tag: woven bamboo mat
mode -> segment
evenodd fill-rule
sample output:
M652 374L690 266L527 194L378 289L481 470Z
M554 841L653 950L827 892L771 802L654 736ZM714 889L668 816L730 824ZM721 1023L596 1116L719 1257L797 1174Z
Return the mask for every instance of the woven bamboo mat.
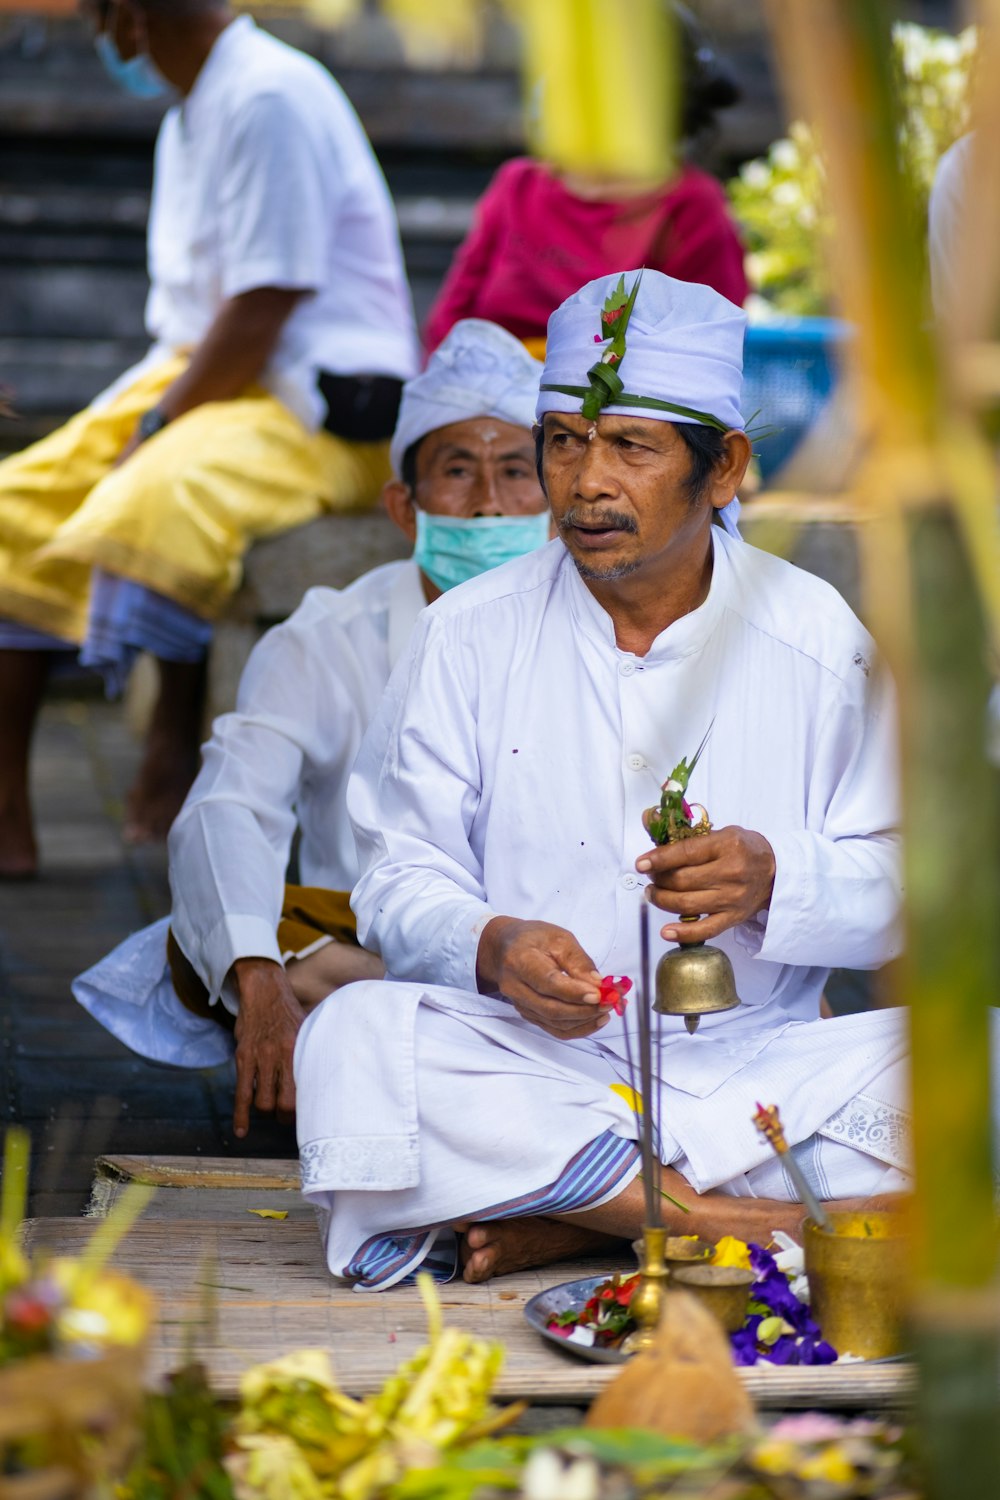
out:
M97 1159L87 1217L98 1218L107 1216L128 1184L135 1181L155 1186L158 1191L144 1214L147 1219L240 1218L251 1207L283 1210L315 1223L314 1212L299 1193L299 1168L297 1160L168 1156L108 1155Z
M232 1395L246 1367L303 1346L329 1347L343 1387L360 1395L377 1389L400 1361L412 1355L425 1339L425 1317L416 1288L404 1287L373 1295L358 1294L333 1281L327 1273L315 1224L300 1219L262 1220L245 1217L219 1221L174 1219L141 1221L129 1233L115 1257L115 1265L145 1283L159 1298L160 1318L152 1349L151 1373L157 1377L181 1363L192 1325L198 1325L197 1351L220 1394ZM477 1335L502 1341L508 1352L497 1394L551 1403L587 1404L615 1373L614 1367L591 1365L542 1341L521 1316L526 1301L545 1286L614 1269L610 1260L589 1260L501 1278L476 1288L457 1281L439 1289L447 1319ZM913 1374L908 1366L888 1365L742 1371L753 1397L762 1408L881 1408L905 1405L913 1390ZM77 1254L93 1228L80 1219L42 1219L29 1224L30 1242L66 1254ZM215 1299L214 1328L203 1323L206 1307Z

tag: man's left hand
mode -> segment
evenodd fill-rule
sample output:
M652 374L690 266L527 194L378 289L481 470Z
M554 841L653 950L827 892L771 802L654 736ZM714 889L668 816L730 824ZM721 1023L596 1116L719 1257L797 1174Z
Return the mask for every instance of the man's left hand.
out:
M661 935L665 940L686 944L702 942L751 919L770 905L776 869L774 853L764 835L731 825L721 830L656 847L636 861L636 869L651 877L647 895L652 904L664 911L698 919L664 926Z

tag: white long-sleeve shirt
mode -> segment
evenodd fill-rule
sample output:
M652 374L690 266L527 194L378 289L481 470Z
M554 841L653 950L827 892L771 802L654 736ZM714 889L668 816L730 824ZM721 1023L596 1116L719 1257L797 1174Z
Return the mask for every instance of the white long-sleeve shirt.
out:
M160 352L199 344L224 300L264 286L306 292L289 315L262 379L310 428L318 425L325 413L316 373L414 375L419 367L418 343L393 204L372 148L347 97L322 65L256 27L250 16L240 16L222 30L187 97L166 112L157 142L148 241L150 282L145 323Z
M761 1031L814 1016L829 966L877 966L897 952L898 870L895 722L888 677L875 666L872 640L838 594L825 583L714 528L714 570L707 600L660 635L644 658L618 649L611 620L580 579L561 541L449 592L423 615L362 746L347 795L362 868L353 899L362 943L380 952L392 976L476 991L476 955L481 931L495 914L548 920L572 931L601 972L637 975L639 886L634 860L649 847L641 817L676 762L694 752L710 723L715 725L687 795L706 806L717 829L732 823L764 833L775 852L776 878L769 912L716 940L733 960L742 1008L703 1021L703 1031L725 1026L735 1045L718 1049L701 1085L707 1090L751 1054ZM654 921L654 961L665 948ZM600 1034L613 1047L614 1021Z
M302 883L340 890L351 889L357 874L357 857L345 804L348 775L365 730L378 705L395 660L402 654L425 599L417 566L409 561L388 564L369 572L345 590L311 588L291 618L268 633L254 649L241 679L236 711L219 717L203 753L203 765L169 837L174 933L215 1000L235 959L243 957L281 958L276 939L289 849L297 822L301 830L299 861Z

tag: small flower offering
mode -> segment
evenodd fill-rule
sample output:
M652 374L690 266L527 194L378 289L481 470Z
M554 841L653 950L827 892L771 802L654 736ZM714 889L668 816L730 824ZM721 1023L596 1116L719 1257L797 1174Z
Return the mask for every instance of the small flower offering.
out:
M797 1271L802 1253L787 1270L779 1262L788 1263L786 1248L791 1242L782 1235L783 1249L778 1258L762 1247L727 1235L715 1246L709 1264L752 1269L756 1277L751 1289L745 1326L728 1336L735 1365L752 1365L762 1361L773 1364L828 1364L838 1359L837 1351L823 1338L806 1299L809 1288ZM631 1304L642 1277L637 1273L627 1277L616 1275L599 1285L582 1309L571 1309L550 1318L547 1331L569 1341L590 1347L620 1349L637 1327Z
M610 1008L617 1016L624 1016L627 1006L626 997L633 987L633 981L627 976L614 976L608 975L602 979L599 987L600 991L600 1005L605 1008Z
M659 845L676 842L686 838L710 832L712 826L704 807L688 802L685 795L691 778L711 733L711 725L689 763L686 757L681 760L662 785L659 806L653 810L649 819L649 832L654 842ZM700 815L696 820L696 810Z
M116 1213L99 1225L80 1259L29 1257L21 1248L21 1228L27 1192L28 1162L28 1136L23 1130L9 1129L5 1140L2 1197L0 1204L0 1367L37 1355L60 1355L76 1360L99 1358L108 1348L135 1346L146 1337L152 1314L152 1300L144 1289L125 1277L104 1268L116 1245L149 1200L151 1189L135 1184L123 1195Z

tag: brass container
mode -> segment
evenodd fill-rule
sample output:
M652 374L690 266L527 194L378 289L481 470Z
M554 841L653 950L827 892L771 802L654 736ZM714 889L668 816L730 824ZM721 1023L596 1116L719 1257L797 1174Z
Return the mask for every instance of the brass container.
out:
M705 1240L679 1236L670 1236L666 1241L664 1256L667 1267L671 1271L697 1264L703 1264L709 1261L715 1249L714 1244Z
M672 1271L671 1286L691 1294L718 1322L727 1333L735 1332L742 1328L746 1319L750 1288L756 1277L756 1272L738 1267L690 1264Z
M654 1009L661 1014L683 1016L688 1030L693 1033L702 1015L729 1010L740 1004L736 989L733 968L727 954L718 948L699 943L677 948L663 955L657 966L656 975Z
M872 1360L899 1353L901 1319L906 1289L906 1242L898 1215L882 1212L828 1212L834 1232L823 1231L809 1217L803 1222L805 1267L809 1282L811 1307L823 1337L841 1354L847 1353Z
M697 1237L677 1236L667 1236L664 1245L663 1258L667 1269L671 1272L676 1268L709 1261L715 1249L714 1243ZM641 1269L644 1253L644 1241L640 1239L632 1242L633 1251Z

